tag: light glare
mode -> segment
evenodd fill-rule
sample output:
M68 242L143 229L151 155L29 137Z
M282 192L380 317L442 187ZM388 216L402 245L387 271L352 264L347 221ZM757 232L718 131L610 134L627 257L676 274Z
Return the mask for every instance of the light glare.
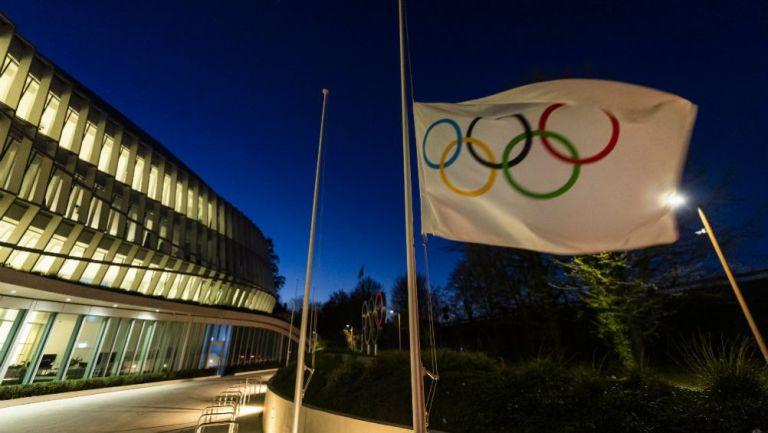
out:
M686 203L686 198L679 193L675 191L670 193L666 196L665 201L666 205L672 208L678 208L682 206Z

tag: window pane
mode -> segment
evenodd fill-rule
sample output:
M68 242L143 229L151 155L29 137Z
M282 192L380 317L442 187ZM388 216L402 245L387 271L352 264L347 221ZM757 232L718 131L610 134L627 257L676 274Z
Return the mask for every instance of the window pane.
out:
M5 59L2 65L2 69L0 71L0 101L8 103L7 98L14 79L17 74L19 65L17 61L8 55Z
M91 162L94 148L94 144L96 132L97 129L95 124L89 121L87 121L80 149L79 158L85 161Z
M0 308L0 353L4 349L6 344L10 343L10 333L13 327L14 322L18 314L19 310L10 309L6 309Z
M80 261L71 259L65 261L58 274L58 276L64 279L71 279ZM88 245L82 242L76 242L68 256L75 257L82 257Z
M142 157L137 157L134 172L134 176L132 182L132 187L134 190L141 191L143 179L144 161Z
M92 284L101 266L105 266L97 263L89 263L86 267L79 281L86 284ZM92 260L103 261L108 251L97 247L97 249L93 255Z
M33 271L45 274L48 273L53 265L56 258L53 256L46 256L44 255L39 258L33 270ZM63 247L63 245L66 239L64 236L54 235L48 243L44 250L47 252L56 253L60 253Z
M163 184L162 195L161 203L165 206L170 206L171 181L170 175L164 174Z
M62 147L71 151L74 138L75 131L79 117L78 113L74 109L70 107L67 112L63 129L59 144Z
M58 314L56 317L46 342L32 382L50 381L55 380L58 375L63 363L68 361L63 359L68 345L74 332L77 319L77 315L71 314Z
M28 121L37 95L39 91L39 81L32 76L28 76L25 83L23 94L16 111L17 116Z
M32 156L32 160L24 176L19 194L20 197L31 201L39 183L39 175L42 162L42 157L36 153Z
M16 158L20 145L19 141L12 137L9 137L7 145L0 161L0 184L3 189L8 189L10 184L11 176L15 166L18 162Z
M32 310L28 315L20 331L20 334L16 344L11 350L8 360L8 368L4 377L0 382L3 384L16 384L21 382L28 368L35 350L41 340L44 328L51 313L36 312Z
M49 92L39 127L39 131L43 134L50 136L51 129L55 120L55 117L58 111L60 103L60 99L56 95L51 92Z
M42 230L34 227L30 226L17 244L22 247L33 248L42 234ZM31 253L24 251L14 250L5 263L16 269L21 269L24 263Z
M86 316L83 321L79 336L77 338L67 370L64 378L69 379L79 379L84 377L89 363L92 357L103 322L107 318L92 316Z
M124 183L126 182L128 161L130 155L130 151L127 147L121 146L116 175L117 180Z
M151 198L157 200L158 198L157 190L158 182L159 171L158 166L152 165L150 169L150 174L149 178L147 195Z
M109 167L111 160L114 141L112 137L105 134L98 164L98 169L103 172L108 172Z

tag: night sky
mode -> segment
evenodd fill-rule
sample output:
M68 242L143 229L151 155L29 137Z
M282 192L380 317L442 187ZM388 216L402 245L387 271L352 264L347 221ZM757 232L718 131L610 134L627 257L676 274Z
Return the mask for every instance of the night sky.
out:
M295 285L303 286L323 86L330 88L325 159L313 282L319 301L336 289L352 289L361 266L388 289L405 268L396 1L106 1L2 0L0 8L36 48L164 144L221 195L250 217L275 243L287 281L281 298L292 298ZM768 102L768 4L764 1L560 1L411 1L407 6L416 101L454 102L481 97L531 82L566 77L608 79L636 83L683 96L699 106L686 172L707 180L686 193L701 201L727 175L727 196L707 211L715 228L751 225L768 230ZM430 238L429 247L431 284L444 285L457 258L456 243ZM729 253L738 270L768 268L768 250L764 238L754 237ZM419 240L419 271L425 271Z

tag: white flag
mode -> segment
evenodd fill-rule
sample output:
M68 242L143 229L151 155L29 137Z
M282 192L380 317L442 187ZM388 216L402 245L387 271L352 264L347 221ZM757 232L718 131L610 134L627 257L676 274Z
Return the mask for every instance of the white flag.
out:
M532 84L480 99L461 103L414 103L414 112L418 152L422 224L422 232L460 241L515 247L557 254L579 254L636 248L672 242L678 238L674 210L664 202L678 188L697 107L681 97L644 87L611 81L570 79Z

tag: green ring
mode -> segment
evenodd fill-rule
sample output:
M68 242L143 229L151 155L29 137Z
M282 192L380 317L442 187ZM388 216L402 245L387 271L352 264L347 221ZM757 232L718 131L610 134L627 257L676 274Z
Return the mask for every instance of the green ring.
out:
M506 179L511 186L520 193L525 196L534 199L540 199L542 200L556 198L568 191L575 183L579 176L581 164L577 163L573 164L573 168L571 176L565 184L554 191L543 193L532 192L519 185L513 178L509 171L508 158L511 151L518 143L526 138L527 134L524 132L513 138L507 145L503 153L502 164L502 168ZM568 150L574 160L579 158L578 153L574 145L567 139L563 136L554 132L538 130L529 133L534 136L541 136L555 139L564 145Z

